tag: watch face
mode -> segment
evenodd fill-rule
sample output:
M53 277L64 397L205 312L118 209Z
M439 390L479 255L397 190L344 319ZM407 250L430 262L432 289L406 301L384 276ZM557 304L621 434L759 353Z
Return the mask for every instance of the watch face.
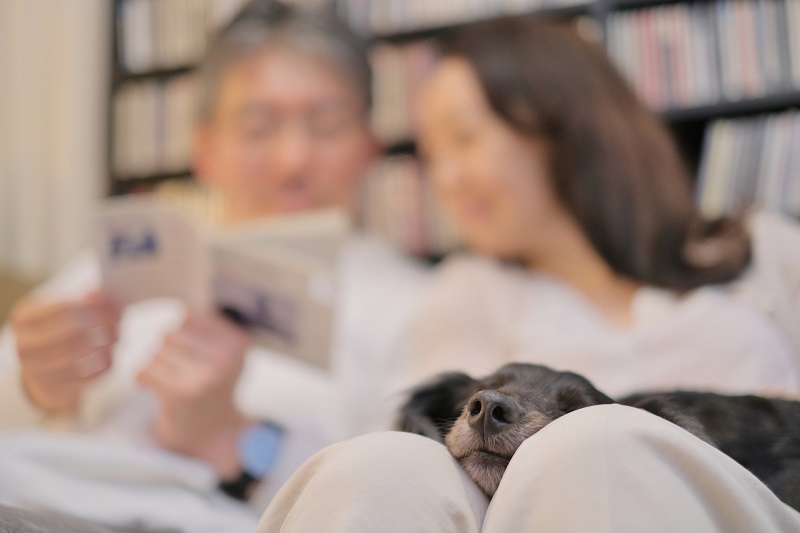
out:
M273 424L262 423L249 427L240 437L239 448L240 459L242 470L256 479L262 479L272 470L277 459L283 439L283 429Z

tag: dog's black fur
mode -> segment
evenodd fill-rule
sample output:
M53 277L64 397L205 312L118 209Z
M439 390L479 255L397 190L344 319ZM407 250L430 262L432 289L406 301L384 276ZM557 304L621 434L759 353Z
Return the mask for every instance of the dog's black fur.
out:
M783 502L800 511L800 402L754 396L726 396L712 393L683 391L637 394L615 401L598 390L586 379L574 373L557 371L538 365L517 363L506 365L490 376L477 380L463 373L444 374L415 389L401 411L397 427L401 430L420 434L444 443L480 487L492 497L512 455L524 440L552 421L572 411L593 405L619 403L643 409L678 425L721 450L761 479Z

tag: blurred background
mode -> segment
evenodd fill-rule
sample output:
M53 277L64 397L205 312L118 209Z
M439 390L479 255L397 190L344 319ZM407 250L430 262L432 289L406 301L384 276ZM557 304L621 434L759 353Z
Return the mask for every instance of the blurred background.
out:
M111 65L112 14L113 2L106 0L1 0L0 5L0 319L14 299L33 284L55 270L85 244L90 222L89 214L96 199L108 191L108 163L105 155L109 145L107 126Z
M375 73L373 124L387 151L364 184L362 212L366 225L417 256L440 256L457 243L457 237L440 216L416 158L409 110L419 84L436 60L436 41L454 28L474 20L504 15L553 17L577 26L582 36L602 44L644 101L668 123L696 177L697 202L709 218L753 204L800 215L800 89L800 0L453 0L294 0L300 4L323 4L339 13L370 42ZM177 203L202 202L202 194L191 181L189 154L196 67L216 29L234 14L244 0L0 0L0 320L18 295L59 268L87 243L94 204L101 197L151 191Z

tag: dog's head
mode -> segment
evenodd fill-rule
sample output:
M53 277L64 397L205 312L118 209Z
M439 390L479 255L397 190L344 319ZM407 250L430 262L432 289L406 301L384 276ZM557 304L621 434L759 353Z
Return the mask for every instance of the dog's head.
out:
M427 436L444 443L474 481L491 497L494 493L512 456L523 441L557 418L575 410L592 405L614 403L612 399L595 389L589 381L574 373L557 371L538 365L517 363L504 366L495 373L483 379L477 380L460 373L444 374L414 390L401 412L398 429Z

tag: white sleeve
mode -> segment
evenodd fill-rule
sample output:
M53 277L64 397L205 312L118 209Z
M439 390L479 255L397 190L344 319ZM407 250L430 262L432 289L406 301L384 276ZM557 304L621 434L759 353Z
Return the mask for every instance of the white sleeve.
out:
M22 386L18 358L13 333L8 325L5 325L0 333L0 430L36 424L44 419L45 414L31 402ZM52 278L33 291L41 297L64 298L79 297L98 286L99 278L96 261L91 253L84 253L74 259Z
M337 318L333 363L337 396L343 407L343 439L367 432L392 429L398 408L412 382L410 359L410 324L430 279L430 268L415 263L381 241L364 238L357 243L351 243L343 267L341 283L346 290Z
M788 300L792 305L795 312L795 317L800 317L800 223L795 219L777 215L772 217L770 238L774 240L774 246L780 253L780 267L783 273L783 279L787 292ZM794 325L800 329L800 321Z
M492 372L509 351L507 328L513 324L514 302L513 288L509 284L509 277L502 267L488 260L475 257L458 257L447 262L436 275L412 325L412 351L414 374L417 380L427 379L436 374L447 371L461 371L473 375L487 374Z
M767 313L772 316L792 343L796 356L800 359L800 225L793 219L772 213L760 212L754 215L751 220L754 254L750 287L756 298L760 298Z

